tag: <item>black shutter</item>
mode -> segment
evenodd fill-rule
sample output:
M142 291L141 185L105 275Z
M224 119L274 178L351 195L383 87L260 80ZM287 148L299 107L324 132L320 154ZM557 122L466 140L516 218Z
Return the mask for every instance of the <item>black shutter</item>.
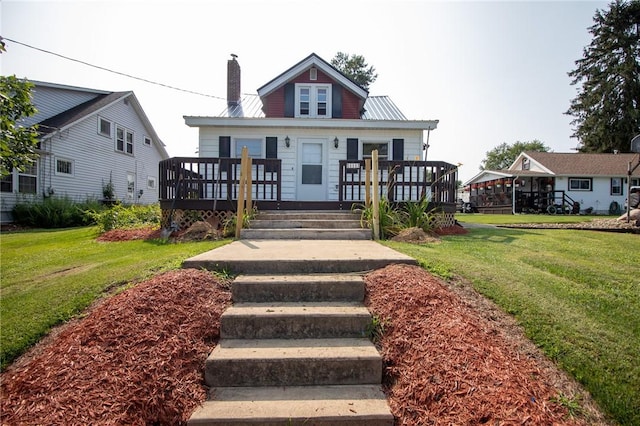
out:
M222 158L230 158L231 156L231 137L229 136L220 136L219 139L219 157Z
M356 138L347 138L347 160L358 160L358 139Z
M403 161L404 159L404 139L393 139L393 160L396 161Z
M284 87L284 117L294 117L295 105L295 85L292 83L287 83Z
M338 84L332 84L332 118L342 118L342 86Z
M278 159L277 153L277 149L278 137L266 137L266 159ZM275 172L278 168L273 165L268 163L265 168L265 172Z

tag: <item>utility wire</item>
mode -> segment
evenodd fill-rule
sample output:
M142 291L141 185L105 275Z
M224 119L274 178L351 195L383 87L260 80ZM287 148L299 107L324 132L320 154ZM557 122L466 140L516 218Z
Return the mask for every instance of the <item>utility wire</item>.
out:
M112 73L159 86L174 90L206 97L223 100L226 100L226 98L190 90L184 89L150 80L132 75L89 63L84 61L72 58L53 52L24 43L5 37L0 37L0 40L6 40L32 49L56 56L64 59L82 64L91 67Z

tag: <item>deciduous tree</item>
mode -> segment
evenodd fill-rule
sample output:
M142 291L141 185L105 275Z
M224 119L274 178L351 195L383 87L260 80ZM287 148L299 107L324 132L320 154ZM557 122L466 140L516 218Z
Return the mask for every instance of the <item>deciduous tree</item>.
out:
M508 169L518 156L521 153L525 151L547 152L551 149L538 140L534 140L527 142L522 142L518 141L510 145L506 143L503 143L490 151L486 152L486 158L481 163L480 170L501 170Z
M5 177L15 168L21 171L35 160L37 156L36 149L38 142L37 125L29 126L21 126L21 121L37 112L31 101L31 89L34 85L26 80L21 80L14 76L0 76L0 176Z

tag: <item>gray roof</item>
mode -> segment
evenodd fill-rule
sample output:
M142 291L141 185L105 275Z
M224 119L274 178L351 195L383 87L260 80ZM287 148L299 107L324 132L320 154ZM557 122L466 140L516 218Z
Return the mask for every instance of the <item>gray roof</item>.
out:
M371 96L366 99L364 106L365 111L361 118L364 120L385 120L408 121L404 115L391 100L388 96ZM219 114L215 117L234 118L264 118L265 116L262 109L263 105L259 96L247 94L243 97L238 105L228 106Z

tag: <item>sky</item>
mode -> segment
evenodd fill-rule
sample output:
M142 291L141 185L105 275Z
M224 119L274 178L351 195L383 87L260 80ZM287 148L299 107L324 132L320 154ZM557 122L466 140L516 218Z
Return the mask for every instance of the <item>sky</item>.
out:
M450 1L404 0L324 0L320 2L301 0L69 1L22 1L0 0L0 36L76 60L71 60L6 40L6 52L0 56L0 73L40 81L111 91L133 91L171 156L197 156L198 130L186 126L183 116L211 116L219 114L226 106L226 63L232 53L237 55L242 74L242 93L256 94L257 89L313 52L329 62L339 52L363 55L379 76L369 89L370 95L388 95L407 117L414 120L439 120L438 128L429 134L428 160L461 164L458 179L465 182L480 172L479 167L487 152L505 142L540 140L554 152L573 152L579 142L572 135L571 117L565 114L577 92L568 75L592 38L588 31L596 11L609 9L606 1ZM133 78L88 66L79 61L139 78ZM174 88L208 95L188 93Z

